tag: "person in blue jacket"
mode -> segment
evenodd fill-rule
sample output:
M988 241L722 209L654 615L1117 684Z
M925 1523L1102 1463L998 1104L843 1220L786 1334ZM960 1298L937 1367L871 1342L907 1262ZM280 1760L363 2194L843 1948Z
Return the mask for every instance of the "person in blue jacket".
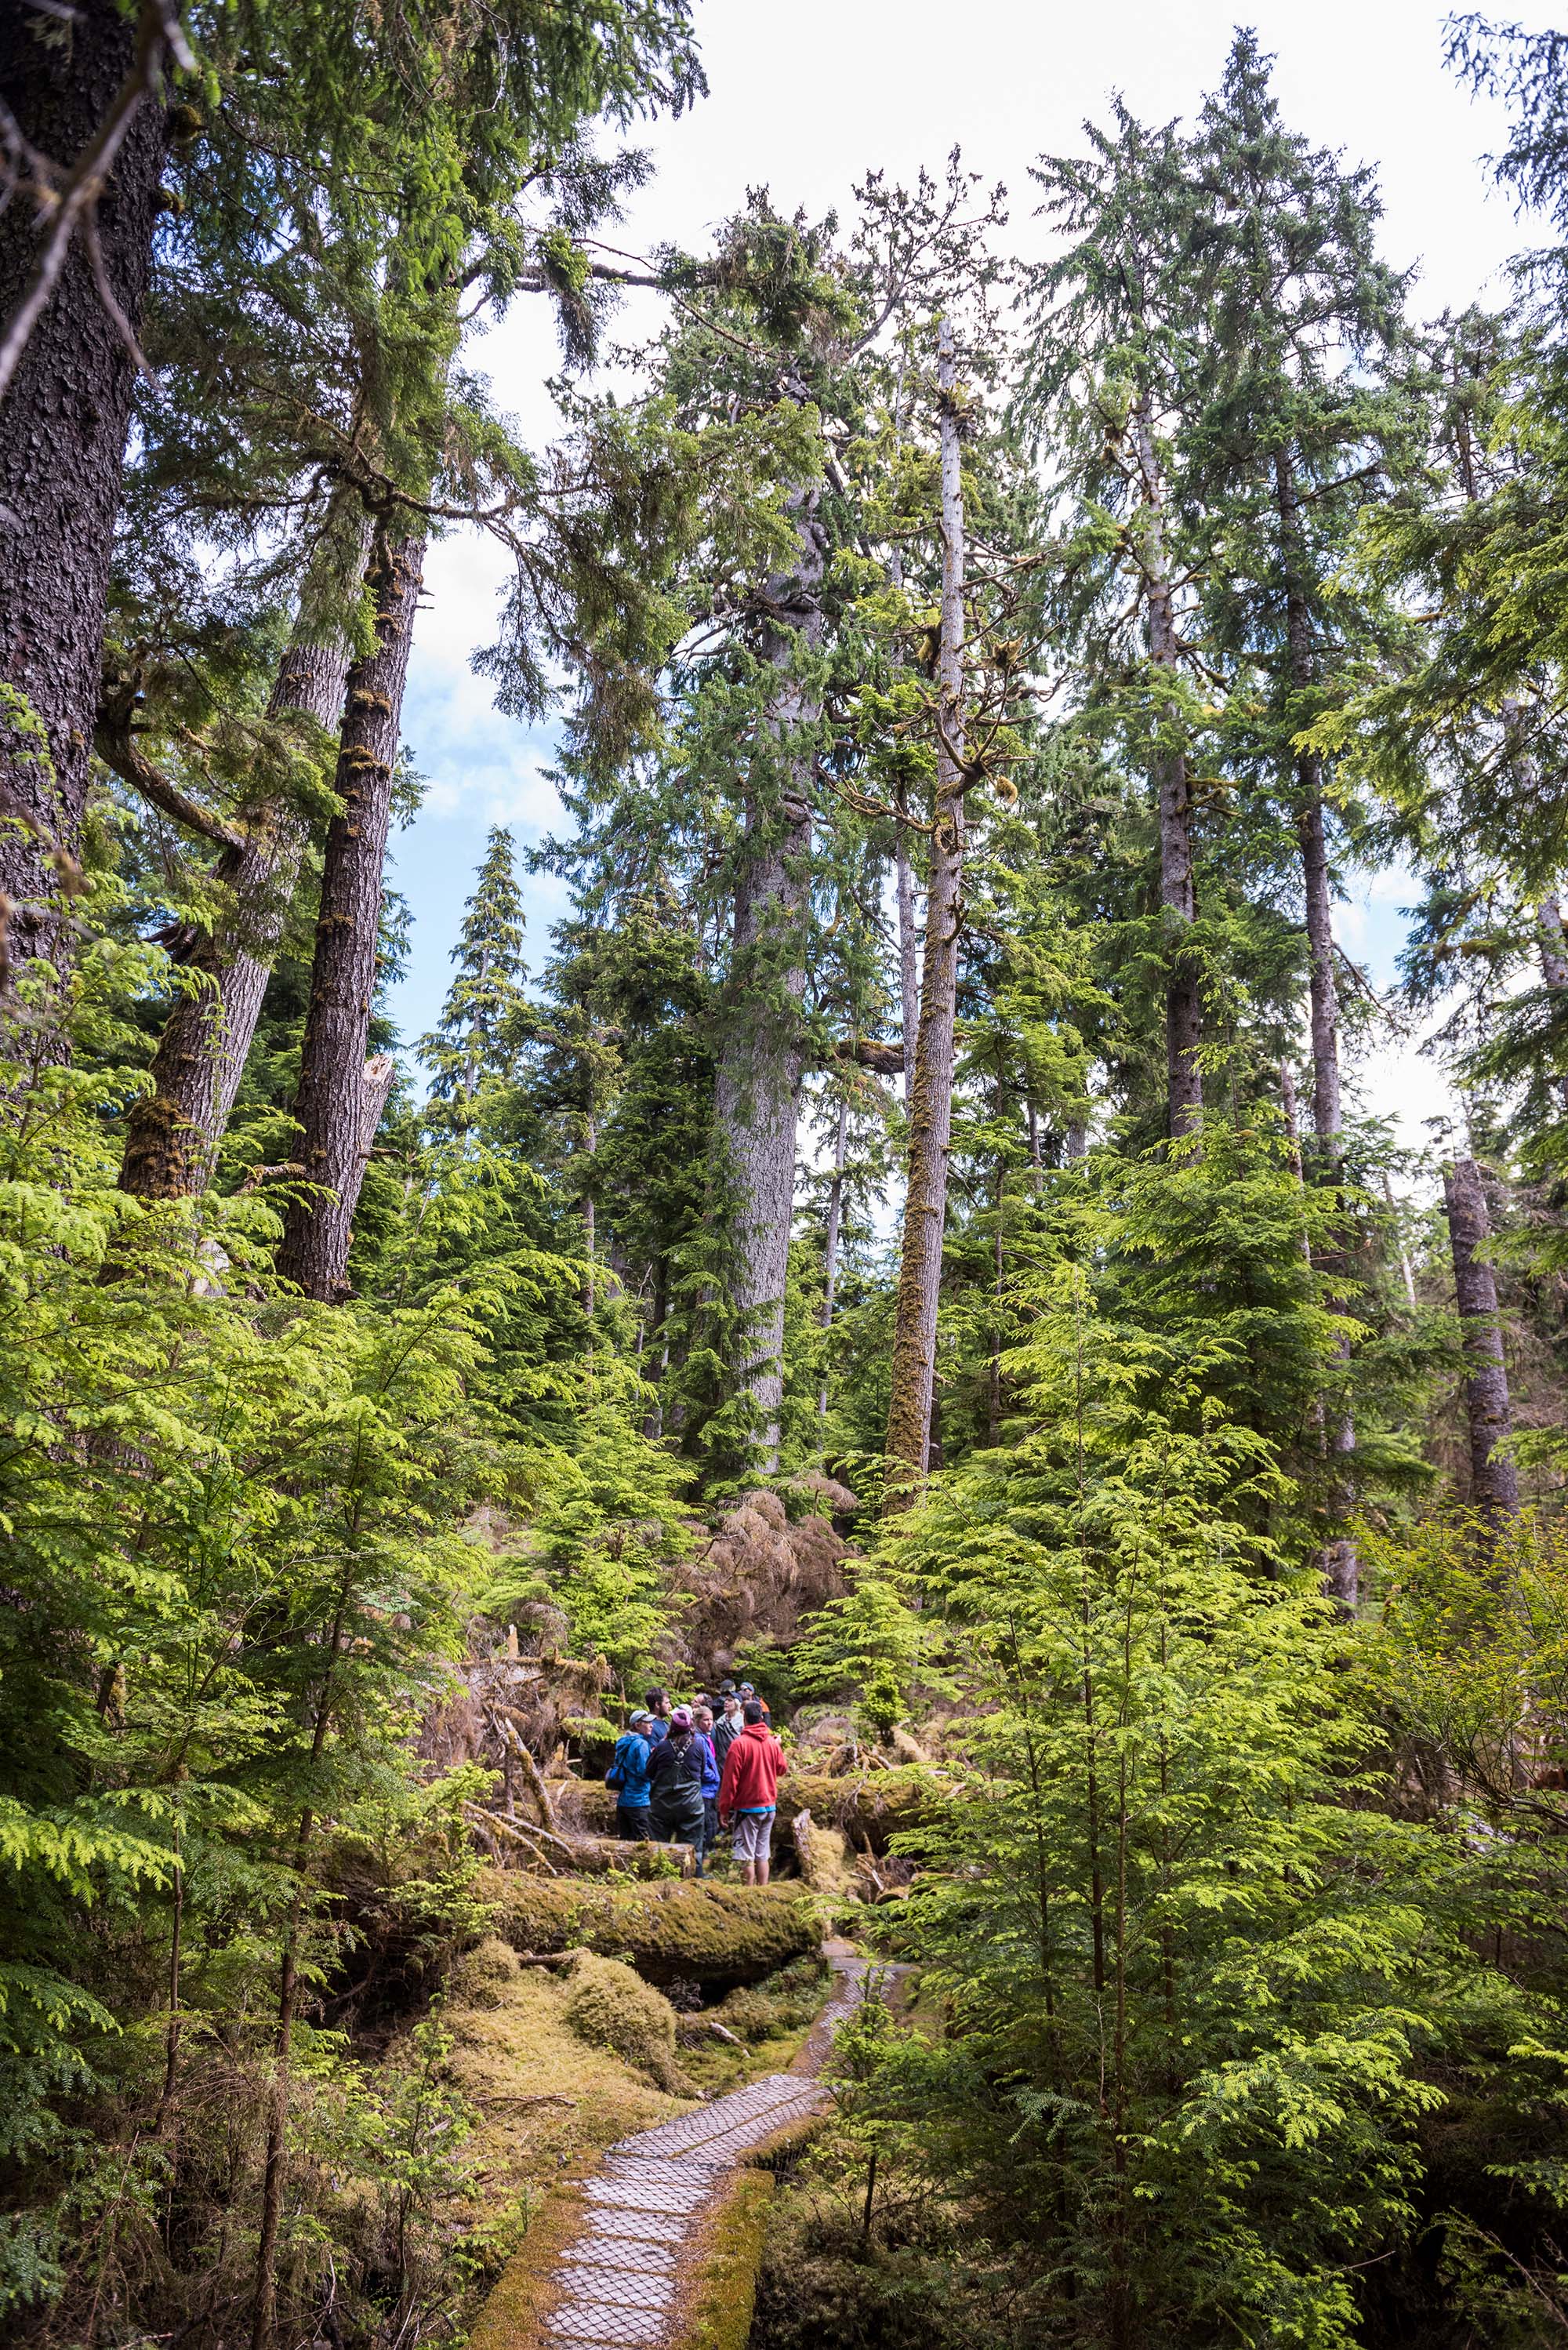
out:
M630 1714L627 1730L618 1739L605 1783L617 1792L616 1830L622 1840L651 1840L649 1765L651 1752L647 1732L651 1717L640 1708Z
M722 1762L715 1746L713 1712L707 1704L699 1704L694 1711L695 1729L704 1749L701 1786L704 1802L705 1824L702 1856L704 1860L711 1854L716 1845L719 1832L717 1801L722 1773Z

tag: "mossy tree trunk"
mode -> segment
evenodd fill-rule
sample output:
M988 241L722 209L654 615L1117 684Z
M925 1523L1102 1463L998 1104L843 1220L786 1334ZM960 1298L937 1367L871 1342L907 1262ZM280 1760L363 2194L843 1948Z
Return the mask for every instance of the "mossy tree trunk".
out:
M311 1297L336 1303L348 1294L348 1260L364 1168L395 1073L389 1058L366 1059L374 993L384 864L409 655L422 574L423 538L381 536L372 560L377 645L349 668L336 788L343 806L329 827L295 1118L300 1129L296 1159L310 1191L298 1193L288 1207L277 1270Z
M1457 1305L1466 1366L1464 1388L1469 1452L1471 1504L1497 1527L1519 1510L1520 1498L1517 1471L1511 1459L1501 1449L1511 1433L1511 1405L1493 1267L1482 1253L1490 1234L1490 1223L1480 1170L1473 1157L1457 1159L1444 1173L1445 1211L1449 1223Z
M927 1468L929 1446L956 1046L957 994L964 849L963 682L965 546L959 417L950 328L943 322L939 359L942 574L939 670L937 772L913 1097L910 1107L908 1180L893 1345L891 1396L888 1436L889 1508L904 1506Z

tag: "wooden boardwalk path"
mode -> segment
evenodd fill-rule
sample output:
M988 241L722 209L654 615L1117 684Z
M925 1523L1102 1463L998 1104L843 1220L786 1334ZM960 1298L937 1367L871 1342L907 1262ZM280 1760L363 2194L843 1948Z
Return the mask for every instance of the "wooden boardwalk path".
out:
M583 2184L584 2222L561 2251L549 2279L541 2326L545 2339L565 2350L613 2350L680 2337L682 2269L737 2167L755 2149L819 2108L826 2094L816 2076L836 2026L857 2003L868 1964L843 1945L829 1944L826 1952L836 1973L834 1989L792 2072L763 2076L686 2115L622 2139L608 2149L599 2168Z

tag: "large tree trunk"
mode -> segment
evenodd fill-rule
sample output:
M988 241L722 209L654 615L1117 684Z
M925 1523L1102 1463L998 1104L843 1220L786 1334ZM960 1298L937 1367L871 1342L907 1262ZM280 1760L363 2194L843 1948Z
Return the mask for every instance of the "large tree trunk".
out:
M905 1506L928 1464L951 1120L964 843L962 704L965 551L959 421L953 400L954 368L950 328L943 322L940 352L942 572L937 769L914 1089L909 1118L909 1170L893 1346L888 1431L888 1508Z
M849 1108L847 1097L839 1101L836 1131L834 1168L829 1189L824 1257L824 1298L821 1313L821 1326L826 1333L831 1329L835 1308L841 1231L845 1170L846 1162ZM828 1409L829 1383L826 1367L818 1399L818 1417L826 1417Z
M1498 1449L1511 1433L1511 1401L1493 1267L1479 1253L1491 1232L1480 1171L1473 1158L1456 1160L1445 1173L1445 1207L1449 1227L1456 1295L1466 1361L1465 1396L1470 1457L1470 1500L1473 1506L1496 1524L1520 1508L1518 1478L1513 1461Z
M1321 761L1309 752L1294 761L1297 830L1302 851L1313 1055L1313 1123L1322 1172L1337 1176L1342 1120L1337 999L1333 956L1332 911L1324 829ZM1282 450L1274 458L1276 500L1286 585L1286 650L1289 685L1293 694L1305 693L1315 681L1316 669L1311 616L1305 594L1306 548L1294 476L1289 454Z
M1313 1062L1313 1121L1317 1174L1337 1183L1341 1167L1342 1111L1338 1012L1321 763L1315 754L1303 754L1295 762L1297 829L1302 851ZM1305 545L1293 473L1288 454L1280 451L1274 460L1276 494L1286 581L1286 648L1292 691L1303 693L1316 679L1312 622L1304 591ZM1349 1537L1338 1534L1326 1542L1322 1557L1325 1587L1347 1610L1355 1607L1359 1582L1359 1555ZM1354 1417L1344 1409L1324 1413L1330 1459L1345 1460L1355 1449ZM1330 1512L1342 1518L1355 1500L1349 1479L1341 1475L1330 1483ZM1340 1271L1344 1258L1337 1249L1321 1261L1324 1272ZM1342 1337L1335 1347L1341 1362L1349 1362L1350 1343Z
M393 773L399 748L402 699L422 571L423 540L410 537L379 543L374 562L377 648L350 667L336 788L344 806L328 829L308 1006L295 1117L301 1131L296 1155L305 1180L321 1191L296 1197L287 1211L277 1270L311 1297L336 1303L348 1294L347 1269L354 1217L369 1149L392 1082L392 1066L381 1056L367 1063Z
M993 1288L994 1305L989 1352L987 1406L987 1443L993 1449L1000 1443L1002 1419L1002 1303L1004 1293L1005 1236L1004 1226L1005 1162L999 1155L993 1171Z
M1568 933L1565 933L1560 903L1554 896L1542 899L1537 910L1537 930L1541 967L1545 986L1553 996L1568 999ZM1568 1109L1568 1074L1556 1079L1555 1089L1564 1107Z
M10 712L0 707L0 891L7 900L11 962L39 956L57 963L65 951L59 859L76 859L98 700L108 583L136 370L121 330L105 309L79 231L71 245L52 298L35 327L0 409L0 680L25 698L47 732L52 777ZM92 141L137 58L137 25L110 0L84 0L54 14L13 0L0 10L0 93L27 140L67 169ZM140 328L151 272L152 228L165 138L163 107L145 97L131 119L96 211L104 278L130 327ZM36 265L40 240L33 203L16 193L0 217L0 324L14 314Z
M797 1119L805 1055L805 927L812 840L813 735L821 710L810 663L820 644L826 535L816 519L817 492L810 487L793 494L798 552L792 570L769 579L763 594L770 617L762 654L777 674L748 788L742 865L735 890L732 956L716 1088L716 1118L731 1193L735 1273L730 1298L738 1318L735 1357L742 1383L752 1394L765 1465L776 1467L781 1434L784 1295L794 1205Z
M1186 936L1195 918L1190 777L1185 751L1171 747L1159 754L1153 767L1158 803L1161 909L1165 928L1168 1130L1174 1139L1197 1129L1201 1118L1201 1003L1197 969ZM1142 556L1146 580L1148 649L1151 663L1174 674L1179 662L1178 629L1164 538L1164 494L1147 406L1140 404L1135 426L1147 518Z
M898 827L896 851L896 881L898 931L903 1085L906 1109L912 1100L919 1004L919 945L915 903L915 888L907 827L900 823Z
M1298 832L1302 851L1309 966L1310 1022L1313 1054L1313 1123L1321 1170L1337 1177L1342 1121L1337 994L1334 973L1332 916L1319 762L1310 755L1297 762L1302 800L1298 814Z
M135 1104L130 1115L120 1184L136 1197L169 1199L198 1192L207 1184L231 1117L291 900L307 833L299 811L286 802L271 801L242 816L243 843L222 858L215 877L224 898L224 919L200 939L187 961L205 983L195 994L180 996L169 1013L151 1068L152 1090ZM274 719L297 710L335 733L341 721L349 655L346 643L292 645L283 657L268 709Z

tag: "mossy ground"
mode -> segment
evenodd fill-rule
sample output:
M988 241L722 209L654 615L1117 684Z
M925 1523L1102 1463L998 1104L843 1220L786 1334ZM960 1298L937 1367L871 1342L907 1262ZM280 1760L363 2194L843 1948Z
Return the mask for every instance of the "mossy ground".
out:
M672 2096L694 2096L697 2087L681 2070L675 2054L676 2012L667 1999L645 1982L623 1961L603 1958L585 1950L576 1954L566 1980L565 2017L574 2033L595 2047L610 2052Z
M784 2070L801 2047L827 1989L828 1969L814 1950L759 1985L738 1990L708 2012L736 2035L738 2046L677 2017L670 2003L622 1964L582 1950L562 1970L524 1968L509 1944L492 1935L463 1959L452 1981L446 2017L453 2036L452 2070L484 2116L475 2172L489 2195L538 2197L522 2243L496 2280L471 2337L471 2350L545 2350L551 2274L582 2223L581 2176L593 2168L597 2150L623 2135L688 2108L653 2085L658 2075L715 2096L763 2073ZM745 2350L774 2183L767 2169L747 2168L729 2181L704 2228L683 2283L679 2323L660 2329L667 2350Z
M472 2149L474 2174L489 2199L499 2200L553 2181L575 2158L686 2109L691 2096L677 2097L657 2084L647 2068L573 2027L571 1976L519 1967L510 1946L491 1936L460 1963L451 1982L445 2017L453 2043L450 2064L454 2077L483 2118ZM638 1994L647 1990L631 1978Z
M774 2189L774 2177L766 2170L749 2168L734 2173L707 2220L688 2281L683 2316L669 2328L664 2339L682 2350L745 2350L751 2334L758 2279Z
M716 2021L742 2043L739 2047L704 2029L701 2022L678 2025L681 2065L710 2096L742 2086L759 2074L787 2070L792 2065L826 1995L829 1970L815 1954L797 1960L760 1984L733 1991L723 2001L703 2012L703 2021Z

